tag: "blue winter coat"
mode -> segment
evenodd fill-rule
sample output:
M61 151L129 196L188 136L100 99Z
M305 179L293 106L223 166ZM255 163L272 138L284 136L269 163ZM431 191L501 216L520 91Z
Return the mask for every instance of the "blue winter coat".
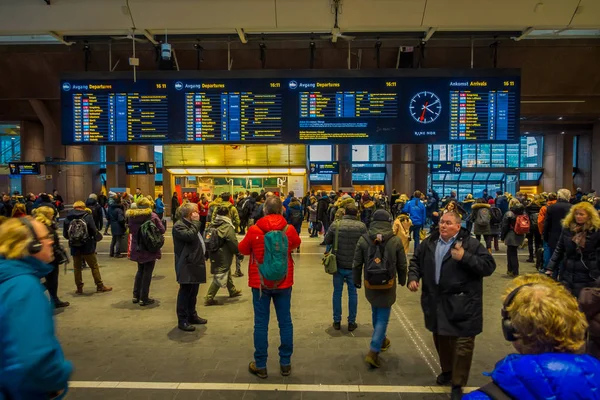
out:
M161 198L157 198L155 201L155 210L157 214L164 213L164 203Z
M558 353L543 353L545 354L530 355L512 354L497 363L494 370L490 375L494 382L508 395L514 399L525 400L544 400L548 399L565 400L585 399L589 400L600 399L600 361L589 355L585 355ZM463 400L487 400L491 398L479 390L463 396Z
M49 399L49 394L63 390L67 391L68 380L72 372L72 364L64 359L63 351L55 335L51 304L44 292L45 288L40 284L40 279L48 274L53 267L32 257L19 260L0 259L0 400L5 400L7 395L12 400L26 400Z
M414 226L423 226L426 221L426 208L424 204L419 200L414 198L407 202L403 209L403 212L408 213L412 221Z

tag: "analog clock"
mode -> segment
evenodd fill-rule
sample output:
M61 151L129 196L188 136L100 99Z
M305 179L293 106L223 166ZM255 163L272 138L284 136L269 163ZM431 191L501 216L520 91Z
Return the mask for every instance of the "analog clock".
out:
M409 106L409 110L413 119L419 123L426 124L433 122L440 116L442 107L439 97L435 93L427 91L423 91L414 95L411 100Z

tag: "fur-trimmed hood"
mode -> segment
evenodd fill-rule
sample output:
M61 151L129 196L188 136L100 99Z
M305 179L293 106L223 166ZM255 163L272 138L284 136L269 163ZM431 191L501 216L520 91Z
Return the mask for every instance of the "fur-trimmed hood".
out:
M482 208L491 208L490 204L484 203L476 203L472 205L472 210L476 210Z
M152 210L149 208L138 208L136 209L128 209L126 213L126 218L146 217L150 216L152 214Z

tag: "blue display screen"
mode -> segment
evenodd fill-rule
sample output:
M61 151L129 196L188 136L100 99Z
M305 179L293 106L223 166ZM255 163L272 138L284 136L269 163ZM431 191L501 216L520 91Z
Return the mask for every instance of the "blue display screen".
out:
M126 162L125 167L126 165L126 175L144 175L149 174L154 175L155 173L154 163L150 162Z
M247 143L297 143L316 144L349 143L353 144L382 143L484 142L513 143L519 139L520 76L516 70L469 71L423 70L382 70L377 72L345 71L265 71L240 74L226 73L207 75L187 73L150 74L134 83L131 79L102 79L102 75L66 78L61 82L63 144L90 144Z
M9 165L9 169L10 175L40 175L40 163L36 162L10 162Z

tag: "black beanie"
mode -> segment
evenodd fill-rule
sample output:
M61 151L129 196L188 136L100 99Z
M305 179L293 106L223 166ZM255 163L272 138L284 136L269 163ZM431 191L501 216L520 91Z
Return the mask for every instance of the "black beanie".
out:
M392 220L390 213L385 210L381 209L376 211L375 211L372 217L372 221L384 221L391 222Z

